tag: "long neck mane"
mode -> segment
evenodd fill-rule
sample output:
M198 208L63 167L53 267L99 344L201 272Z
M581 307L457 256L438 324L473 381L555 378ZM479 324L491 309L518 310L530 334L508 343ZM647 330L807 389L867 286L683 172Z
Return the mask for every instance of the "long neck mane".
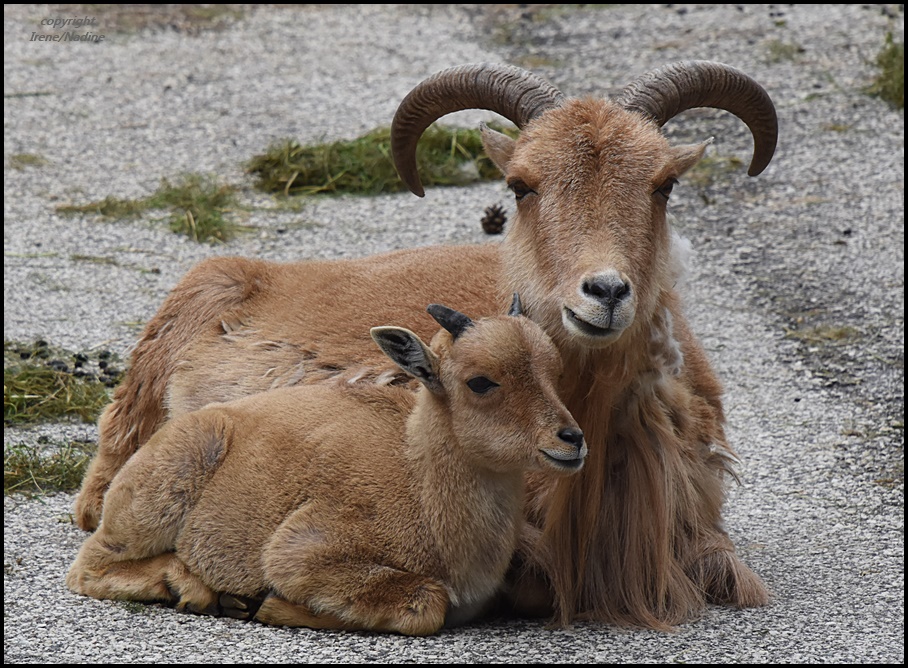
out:
M708 448L712 442L727 448L721 426L721 411L691 392L684 357L673 330L669 295L665 295L655 315L621 341L603 350L580 350L559 341L565 364L563 399L583 430L590 450L585 467L578 475L563 480L530 476L527 518L543 530L541 542L533 556L545 565L554 590L557 621L566 625L573 618L590 617L623 625L666 629L694 615L704 605L704 595L684 570L690 566L677 556L690 553L686 546L706 525L716 526L723 497L725 464L712 462L695 470L706 459L692 456L692 448ZM710 498L705 510L690 513L698 498Z

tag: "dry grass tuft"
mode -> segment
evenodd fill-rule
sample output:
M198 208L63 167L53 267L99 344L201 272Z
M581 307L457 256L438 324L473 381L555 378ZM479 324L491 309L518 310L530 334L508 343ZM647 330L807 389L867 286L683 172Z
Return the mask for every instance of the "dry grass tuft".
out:
M371 195L406 190L395 171L390 155L390 128L379 128L356 139L304 146L292 139L274 144L263 154L254 157L247 165L247 171L257 176L259 188L266 192L300 195L323 193ZM445 128L434 125L427 129L417 148L417 165L424 185L464 185L478 181L500 178L500 173L483 152L479 130Z

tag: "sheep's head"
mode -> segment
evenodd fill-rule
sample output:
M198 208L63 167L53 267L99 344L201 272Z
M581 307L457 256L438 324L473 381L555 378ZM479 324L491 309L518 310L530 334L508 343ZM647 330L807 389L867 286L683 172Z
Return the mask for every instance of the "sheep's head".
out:
M428 346L409 330L393 327L372 328L373 339L396 364L419 379L434 397L432 405L441 406L459 446L470 459L482 467L501 472L518 472L540 469L569 474L581 470L587 451L582 432L558 395L557 386L561 370L561 359L557 349L539 325L525 317L513 306L510 315L485 318L476 321L450 308L434 304L427 310L443 327ZM444 431L436 424L436 432Z
M501 170L518 203L504 246L508 277L525 298L530 313L551 335L587 348L605 347L617 340L637 322L646 321L656 307L660 291L671 286L670 266L671 236L666 220L666 205L674 182L701 158L707 143L671 147L659 128L683 110L706 105L730 111L743 120L753 132L755 147L749 175L762 172L773 156L777 133L775 110L766 92L747 75L719 63L686 61L647 74L630 84L617 100L570 99L531 73L505 65L470 65L440 72L417 86L400 105L392 127L392 153L399 172L414 194L423 195L415 165L415 145L426 127L445 114L468 108L491 109L513 121L523 132L516 141L485 127L483 137L486 151Z

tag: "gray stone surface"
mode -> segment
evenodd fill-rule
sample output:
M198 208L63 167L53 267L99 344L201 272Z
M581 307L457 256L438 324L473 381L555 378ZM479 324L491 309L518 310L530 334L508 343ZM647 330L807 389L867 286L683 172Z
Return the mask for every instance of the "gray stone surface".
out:
M220 253L282 260L363 255L401 247L489 240L478 223L484 208L497 201L512 207L503 183L429 190L424 201L407 194L313 200L295 212L252 190L242 164L274 140L293 136L303 142L351 138L390 121L397 103L416 82L443 67L484 60L509 62L535 70L570 95L613 93L641 72L678 59L715 59L741 68L762 83L778 105L781 127L778 154L763 176L750 180L741 169L719 170L710 186L687 181L675 189L670 207L695 251L686 297L690 316L725 384L730 440L741 456L742 485L731 490L725 519L738 549L775 593L769 608L742 611L716 608L671 634L581 624L559 631L531 621L493 621L423 639L277 628L76 597L62 580L85 535L69 522L72 495L4 499L4 660L11 663L152 662L628 662L903 662L904 658L903 447L904 379L904 114L867 93L887 31L904 41L902 5L626 5L549 7L517 5L320 5L244 8L217 30L169 19L136 29L97 14L101 44L30 42L42 19L73 16L47 5L7 5L4 24L4 337L15 340L41 338L73 350L108 348L124 357L167 292L195 261ZM56 213L56 205L151 194L161 180L187 172L213 173L244 188L242 222L254 230L223 246L201 245L169 232L159 213L122 223ZM710 157L749 159L750 137L742 124L722 112L693 111L668 124L665 131L678 143L717 137ZM97 437L93 426L56 424L4 431L5 444ZM25 153L42 156L46 165L16 169L10 157ZM445 122L471 126L492 115L462 111Z

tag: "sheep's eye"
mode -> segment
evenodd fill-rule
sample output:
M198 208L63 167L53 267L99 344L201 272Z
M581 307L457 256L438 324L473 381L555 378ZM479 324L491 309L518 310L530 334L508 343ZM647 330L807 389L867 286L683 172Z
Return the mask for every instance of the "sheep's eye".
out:
M499 387L499 384L483 376L477 376L467 381L468 387L475 393L480 394L484 394L497 387Z
M520 201L529 194L535 194L535 191L524 183L523 181L515 180L508 184L509 189L514 193L516 201Z
M654 192L657 193L663 197L668 200L671 193L675 184L679 182L674 178L669 178Z

